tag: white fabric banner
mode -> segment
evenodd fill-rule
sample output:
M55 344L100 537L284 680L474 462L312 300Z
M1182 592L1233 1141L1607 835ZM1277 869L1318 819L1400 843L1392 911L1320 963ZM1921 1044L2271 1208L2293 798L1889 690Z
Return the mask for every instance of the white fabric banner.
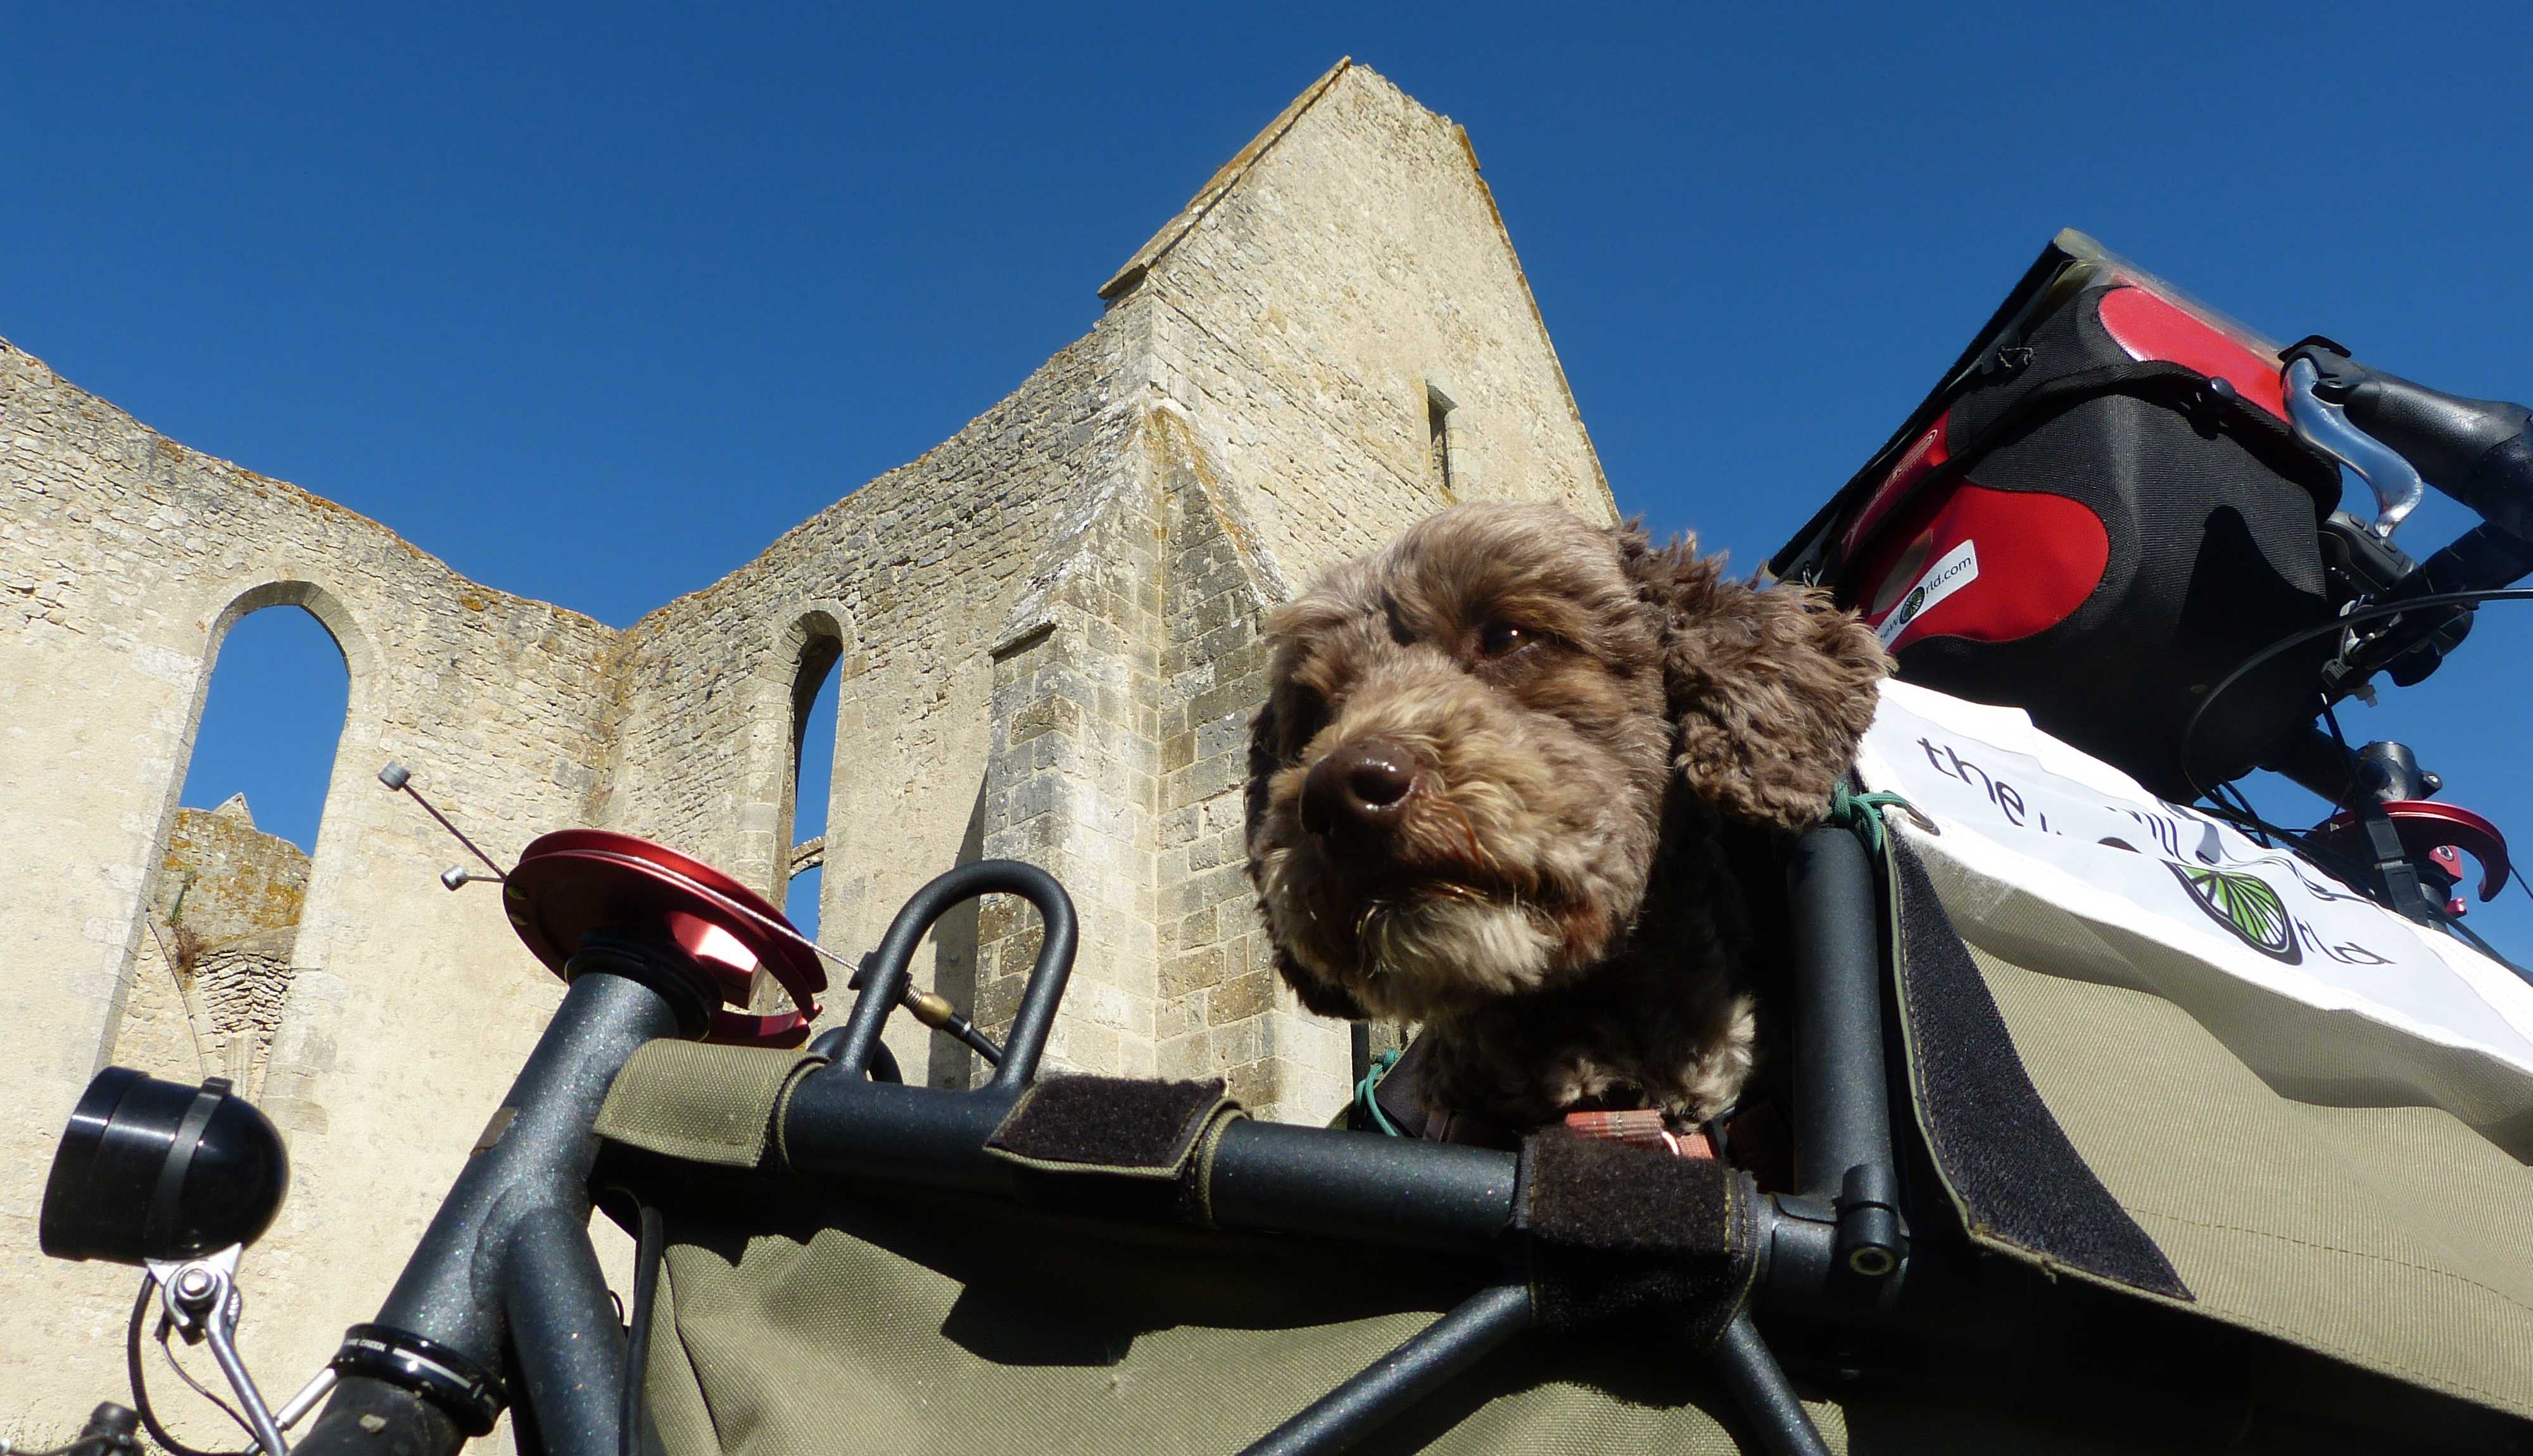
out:
M1901 793L1934 825L1933 833L1889 816L1925 862L1963 938L2008 961L2035 970L2144 989L2181 1006L2283 1094L2329 1106L2441 1106L2523 1159L2533 1160L2533 985L2450 937L2391 914L2287 851L2265 848L2203 813L2157 799L2124 774L2036 730L2023 712L1968 702L1891 681L1857 762L1868 787Z

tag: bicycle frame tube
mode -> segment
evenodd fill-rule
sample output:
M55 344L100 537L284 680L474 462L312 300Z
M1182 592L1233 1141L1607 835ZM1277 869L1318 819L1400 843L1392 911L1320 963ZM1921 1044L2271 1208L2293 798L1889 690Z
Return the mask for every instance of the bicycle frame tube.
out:
M599 1146L593 1124L614 1077L641 1044L697 1030L699 1006L676 960L619 944L576 957L566 996L372 1325L355 1327L337 1364L346 1375L298 1451L317 1456L397 1452L401 1456L446 1456L489 1426L502 1399L495 1379L506 1369L527 1407L519 1423L553 1456L618 1456L618 1413L622 1391L623 1340L589 1239L589 1175Z

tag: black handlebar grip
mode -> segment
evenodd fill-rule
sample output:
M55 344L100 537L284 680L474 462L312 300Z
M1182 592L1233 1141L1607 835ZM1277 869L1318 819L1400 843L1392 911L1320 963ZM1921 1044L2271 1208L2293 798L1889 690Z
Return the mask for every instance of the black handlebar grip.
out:
M2316 394L2342 407L2348 421L2405 458L2431 484L2477 512L2494 527L2520 542L2533 542L2533 413L2525 405L2446 394L2358 363L2318 341L2308 341L2288 351L2288 358L2308 357L2317 369Z

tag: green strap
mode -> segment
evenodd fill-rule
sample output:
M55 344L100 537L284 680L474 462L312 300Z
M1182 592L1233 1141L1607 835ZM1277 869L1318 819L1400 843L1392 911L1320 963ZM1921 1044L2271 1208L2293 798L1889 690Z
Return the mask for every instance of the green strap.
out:
M1399 1058L1402 1051L1394 1048L1379 1053L1373 1058L1369 1069L1355 1087L1355 1102L1368 1116L1369 1121L1384 1134L1390 1136L1407 1136L1406 1133L1392 1123L1381 1106L1375 1093L1378 1084Z
M1914 815L1915 810L1902 794L1886 791L1861 792L1856 789L1849 781L1842 779L1833 785L1825 823L1860 834L1877 860L1884 854L1886 830L1882 815L1882 809L1895 806Z

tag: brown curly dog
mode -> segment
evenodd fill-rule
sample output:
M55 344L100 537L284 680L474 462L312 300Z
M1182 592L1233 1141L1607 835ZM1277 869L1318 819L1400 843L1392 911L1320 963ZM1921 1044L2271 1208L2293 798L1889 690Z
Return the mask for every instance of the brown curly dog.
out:
M1384 551L1339 567L1270 618L1272 695L1253 725L1248 808L1249 866L1284 977L1314 1012L1425 1022L1421 1086L1428 1104L1527 1131L1579 1108L1660 1107L1676 1128L1701 1123L1733 1106L1753 1067L1760 938L1765 919L1783 914L1782 844L1818 818L1872 717L1888 661L1871 631L1810 592L1738 583L1685 539L1657 548L1638 527L1597 528L1552 506L1472 503L1426 518Z

